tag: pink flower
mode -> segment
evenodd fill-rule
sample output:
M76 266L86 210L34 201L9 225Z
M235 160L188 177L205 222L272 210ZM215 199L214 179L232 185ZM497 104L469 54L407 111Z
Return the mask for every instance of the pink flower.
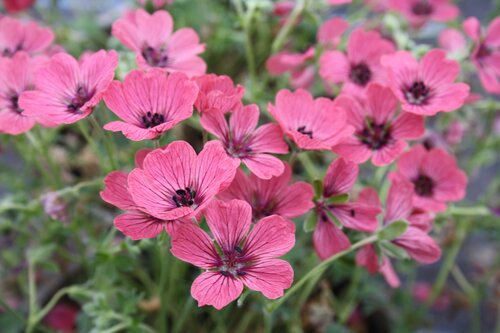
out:
M341 38L343 34L349 26L349 22L344 19L340 17L333 17L322 24L318 30L317 35L317 42L325 48L328 49L333 49L341 42Z
M432 292L432 287L429 283L425 282L417 282L412 290L413 298L417 301L421 303L425 303L430 296ZM451 300L449 294L444 289L437 298L432 306L433 309L437 311L443 311L447 310L450 306Z
M314 65L307 63L310 63L314 57L315 51L313 47L311 47L304 53L292 53L287 51L283 51L275 54L266 60L266 68L271 75L276 76L287 73L291 74L290 81L292 88L302 88L306 89L310 88L313 82L315 74L315 70Z
M365 267L368 272L372 274L381 273L384 277L387 283L393 288L398 288L401 283L399 278L394 269L390 260L387 256L383 256L380 262L374 247L371 243L363 247L356 255L356 264L359 266Z
M143 6L145 6L149 4L149 3L152 4L155 9L159 9L165 7L165 5L170 4L171 4L176 0L138 0L138 3Z
M352 0L326 0L327 3L331 5L337 5L348 4L352 2Z
M23 109L19 105L19 96L25 91L33 87L33 74L47 59L42 55L31 59L25 51L19 51L12 58L4 57L0 57L0 86L0 133L4 133L12 135L16 135L27 132L35 125L37 118L27 116ZM46 122L45 125L50 125Z
M444 138L448 145L456 145L460 143L461 142L466 130L466 127L464 123L458 120L453 120L449 125L447 129L444 134Z
M80 64L70 55L63 53L55 54L35 75L35 90L24 92L19 99L19 104L27 116L34 117L55 124L71 124L90 115L113 79L118 60L118 54L113 50L107 52L102 50L90 56Z
M58 332L67 333L71 333L76 332L77 318L79 310L76 306L71 304L60 303L53 307L49 312L43 320L45 325L50 328Z
M182 72L191 77L204 74L206 70L206 63L197 55L203 52L205 48L204 44L200 44L198 36L194 30L189 28L183 28L173 33L173 20L171 16L167 11L161 10L157 11L150 15L141 8L135 11L129 12L123 17L114 22L112 29L113 36L130 49L136 52L136 57L138 64L141 68L146 68L157 67L162 68L168 72Z
M216 110L215 111L203 113L200 122L204 129L217 137L222 144L228 155L239 162L243 162L249 169L253 173L259 178L268 179L274 176L282 175L284 168L283 162L279 159L271 155L273 153L284 154L288 153L288 146L283 138L283 133L278 124L270 123L257 128L260 113L257 105L253 104L238 109L232 113L228 123L224 117L224 113Z
M488 93L500 94L500 18L497 18L491 22L485 33L482 33L480 23L476 18L471 17L464 21L463 26L466 33L475 43L474 49L471 55L471 59L476 68L483 87Z
M306 182L297 182L289 184L292 177L292 171L289 165L285 163L285 169L281 175L267 180L259 178L252 174L248 176L242 171L238 170L234 179L230 186L223 192L217 196L226 201L236 199L243 200L249 203L252 207L254 221L272 215L277 215L291 219L302 215L309 211L314 205L312 201L314 195L314 191L311 185Z
M250 205L244 201L234 200L228 202L214 201L205 209L205 216L214 240L202 229L198 226L190 223L183 224L173 238L171 251L173 255L182 260L206 270L192 283L191 294L198 302L199 306L210 305L220 310L238 297L242 292L245 285L252 290L261 292L266 298L275 299L283 296L283 291L291 286L293 279L293 270L288 262L276 258L285 255L295 245L295 225L290 221L275 215L264 218L255 224L250 232L252 214ZM213 244L215 240L217 247Z
M385 71L380 62L381 56L394 53L394 45L390 42L382 38L378 32L372 31L368 31L358 28L349 37L346 54L336 50L331 50L323 53L320 59L320 76L328 82L337 84L343 82L342 92L358 96L362 96L368 83L373 82L383 82L385 78Z
M288 16L291 12L295 6L295 2L290 0L279 0L274 4L273 9L273 15L281 17L282 16Z
M347 124L346 114L344 110L335 106L334 102L326 98L321 98L313 99L310 93L302 89L299 89L293 93L288 90L280 90L277 95L275 105L269 104L269 110L272 115L278 122L286 135L295 142L299 148L307 150L327 150L331 148L353 133L354 128Z
M336 105L342 107L347 111L349 124L353 126L356 130L353 135L332 148L334 152L356 163L363 163L371 157L373 165L380 166L389 164L403 152L407 145L405 139L416 139L422 137L425 131L424 122L424 117L404 112L400 113L396 116L398 101L389 88L372 82L367 89L366 105L363 106L355 100L347 96L341 95L335 101Z
M136 205L144 209L144 211L158 219L167 221L181 219L189 219L194 217L203 210L212 198L229 186L234 177L238 164L228 157L223 148L216 142L208 142L198 156L192 147L186 141L175 141L162 149L158 149L151 152L145 157L142 167L133 169L128 176L128 191Z
M439 46L446 51L450 53L465 53L467 50L467 44L465 39L462 33L455 29L449 28L442 31L439 36L438 41Z
M15 13L23 11L33 6L35 0L4 0L4 6L6 11L11 13Z
M402 155L397 162L397 170L391 173L390 176L393 181L404 179L414 184L413 195L413 204L416 208L420 208L427 211L440 212L446 210L446 203L449 201L457 201L464 198L467 184L467 178L464 172L458 168L455 158L449 154L444 149L438 148L427 150L421 145L418 145Z
M4 17L0 19L0 48L1 56L5 56L10 57L19 51L24 51L30 54L42 52L51 44L54 38L54 34L50 28L41 27L35 22L29 22L25 23L14 18L8 17Z
M425 54L419 64L408 51L400 51L392 55L387 55L382 58L382 63L388 68L388 82L394 93L401 103L404 111L422 115L434 115L439 112L447 112L455 110L462 106L469 93L469 85L462 83L453 83L457 77L460 71L460 66L457 61L446 59L446 54L443 50L435 49Z
M123 83L117 81L113 81L104 95L104 100L109 109L124 121L114 121L105 125L104 128L111 131L120 131L129 139L136 141L148 139L154 139L166 132L182 121L190 117L193 111L193 106L198 94L198 89L195 83L191 81L182 73L174 73L168 76L162 71L157 68L147 72L136 70L129 73L125 78Z
M241 100L245 92L244 87L239 84L235 86L231 78L225 75L218 76L214 74L208 74L194 78L193 81L199 86L199 93L195 105L196 109L201 113L215 109L225 113L226 112L232 111L242 106Z
M106 202L125 211L126 212L114 218L114 226L125 235L134 240L157 237L164 229L170 236L174 233L180 221L181 220L162 220L155 217L148 213L147 209L138 205L134 200L131 195L128 183L128 173L120 171L113 171L104 178L104 182L105 188L100 193L101 198ZM142 168L145 157L153 150L144 149L136 152L136 168Z
M421 263L432 263L438 260L441 255L441 250L434 240L424 231L412 224L411 220L411 216L414 211L412 201L413 184L405 180L392 182L389 190L383 222L384 226L396 221L405 220L410 222L404 234L390 241L395 245L404 249L411 258ZM365 247L357 254L356 261L358 265L365 266L370 273L381 272L385 277L389 285L393 287L399 286L399 280L395 274L388 258L383 254L380 260L373 246L370 245ZM381 206L379 199L375 191L371 189L367 189L359 195L361 201L369 204Z
M316 212L318 219L313 235L314 248L320 259L324 260L335 254L344 250L350 247L350 241L341 228L343 226L347 228L365 232L372 232L376 230L377 226L377 215L381 212L380 208L361 202L332 203L329 199L345 194L350 192L356 181L359 171L358 165L342 158L338 158L330 164L325 176L323 183L323 200L317 203ZM340 225L329 216L333 215Z
M389 5L390 9L400 12L406 17L412 26L417 28L420 27L428 21L447 22L454 20L460 13L459 8L449 0L389 0Z

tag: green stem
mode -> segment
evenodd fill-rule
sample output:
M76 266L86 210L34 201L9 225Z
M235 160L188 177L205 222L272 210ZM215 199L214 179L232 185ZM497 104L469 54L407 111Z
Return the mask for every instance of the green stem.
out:
M466 216L489 216L491 215L491 211L486 207L481 206L475 207L460 207L450 206L446 212L445 211L444 215Z
M153 141L153 145L154 149L159 149L161 145L160 143L160 139L153 139L155 140L151 140Z
M35 271L35 266L32 259L28 259L28 295L29 309L28 320L26 329L25 333L32 333L36 325L35 318L37 310L36 297Z
M311 180L318 179L319 174L314 164L307 153L306 152L302 152L297 154L297 158L301 163L305 169Z
M54 295L43 309L34 316L33 323L33 325L35 325L42 320L57 303L59 300L71 291L72 287L68 287L60 289L55 295Z
M264 333L272 333L273 321L273 319L272 312L265 309L263 309L264 328Z
M240 23L244 31L245 37L245 48L246 58L248 69L250 76L252 84L254 84L256 80L256 64L252 41L251 36L251 25L253 17L255 10L255 5L249 2L247 11L245 13L243 5L242 0L235 0L234 2Z
M455 260L460 250L461 246L465 239L467 234L468 224L463 221L457 222L456 238L454 242L449 249L443 264L441 267L435 282L434 283L430 296L427 299L425 303L426 306L431 306L435 301L439 295L440 295L451 270L455 264Z
M353 311L356 304L355 302L359 288L359 284L362 276L362 271L360 266L356 266L354 272L352 280L348 290L346 293L346 299L338 315L339 319L339 323L345 324L348 319Z
M168 301L166 296L167 278L167 270L169 263L169 259L168 246L166 246L168 242L167 235L164 230L158 238L158 248L160 256L160 272L158 286L159 284L159 291L158 291L161 302L160 311L158 320L158 324L159 332L168 332L167 324L168 308Z
M50 157L47 151L43 148L39 138L38 138L30 131L25 133L28 140L38 156L34 156L34 160L43 176L46 179L56 188L61 187L61 180L59 174L56 170L55 165L53 161ZM43 156L44 157L48 165L50 172L47 169L40 161L38 158Z
M104 146L111 166L113 170L117 170L117 164L114 158L114 156L116 153L111 144L111 142L109 138L102 128L93 114L92 113L89 117L90 121L95 129L99 134L103 141Z
M190 311L194 304L194 299L190 297L189 297L186 302L180 316L175 322L175 324L173 332L176 333L181 332L184 326L184 324L187 318Z
M278 308L292 295L301 289L302 286L310 279L322 274L329 266L333 262L342 257L365 245L375 242L377 239L377 235L372 235L368 237L361 240L354 244L348 249L340 252L336 254L324 261L320 263L315 267L311 270L294 285L287 291L283 297L277 300L270 302L267 309L271 312L275 311Z
M281 29L278 34L272 45L272 53L276 53L280 51L286 40L292 28L297 21L298 18L302 13L307 6L308 0L298 0L293 10L288 18L286 22Z

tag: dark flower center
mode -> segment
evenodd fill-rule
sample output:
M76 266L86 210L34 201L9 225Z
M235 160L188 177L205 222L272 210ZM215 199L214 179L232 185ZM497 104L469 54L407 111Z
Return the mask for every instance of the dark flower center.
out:
M370 69L366 64L362 63L361 63L351 67L350 75L350 79L357 84L361 86L365 86L370 80L372 75Z
M411 104L417 105L421 105L425 103L430 93L430 89L421 81L415 81L412 85L411 87L407 88L405 94L407 101Z
M274 198L263 199L258 193L254 193L252 203L253 220L256 221L268 216L275 214L276 207L277 205Z
M368 124L362 131L357 133L357 135L360 141L371 149L374 150L378 150L384 147L390 142L391 138L391 127L384 124L376 124L373 119L367 119Z
M413 182L415 186L415 191L419 196L426 197L431 197L433 193L434 183L434 181L429 177L423 174L420 174Z
M411 9L414 14L420 16L427 16L433 13L433 7L431 6L427 0L423 0L415 3L413 5Z
M15 95L10 98L11 103L11 110L20 114L21 113L24 111L19 107L18 102L19 96L17 95Z
M223 254L221 258L221 263L219 267L219 270L222 275L227 277L231 276L235 277L239 276L243 276L247 274L243 269L248 261L248 258L246 258L243 249L239 246L235 246L233 250Z
M299 133L309 136L312 140L313 136L313 135L312 131L307 131L305 126L301 126L297 128L297 130Z
M162 68L167 66L168 58L168 56L165 49L161 48L160 49L156 49L150 46L148 46L144 48L143 47L142 54L143 57L149 65L153 67L162 67Z
M481 60L490 56L492 52L484 43L481 43L477 51L476 56L479 60Z
M196 192L189 187L185 187L185 189L180 189L176 190L175 194L172 198L177 207L190 207L194 205L195 204L195 200Z
M67 107L68 111L76 113L80 112L80 108L88 101L92 98L93 94L94 93L88 93L85 88L81 87L79 87L76 92L76 93L75 97L73 97Z
M240 142L233 141L229 140L230 141L226 143L226 150L228 154L236 158L243 158L247 157L252 153L252 149L248 146L247 140L243 140Z
M16 52L21 50L22 49L21 45L18 45L15 49L5 48L4 48L2 52L2 56L11 58Z
M151 128L159 125L165 122L165 117L161 114L156 113L152 114L149 110L146 114L142 116L142 118L143 124L145 128Z

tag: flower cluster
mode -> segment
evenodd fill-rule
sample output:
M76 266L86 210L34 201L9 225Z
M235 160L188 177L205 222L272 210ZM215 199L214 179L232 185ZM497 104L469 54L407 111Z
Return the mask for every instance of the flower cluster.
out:
M112 34L128 51L102 50L87 54L77 59L53 45L53 31L33 22L28 23L9 17L0 17L0 133L16 135L28 132L37 124L43 127L54 127L81 122L95 111L114 118L102 127L114 138L153 143L155 148L136 151L135 167L129 171L114 170L105 177L101 199L125 212L114 218L114 227L133 240L158 237L166 230L171 240L170 251L174 256L204 270L192 283L191 293L200 306L209 305L221 309L239 297L245 288L260 292L269 299L280 298L293 283L294 272L290 263L280 258L294 248L297 217L305 216L305 230L312 233L312 246L302 251L314 251L322 261L350 249L355 241L373 236L374 240L358 250L355 262L372 273L381 272L393 288L401 284L390 260L397 253L421 263L431 263L440 259L441 249L431 234L435 215L446 211L448 204L465 198L467 179L450 150L423 144L427 120L459 109L470 100L470 86L462 81L460 62L449 56L454 52L467 53L466 42L459 31L448 31L440 37L440 47L417 54L403 49L382 30L367 26L351 26L343 18L330 18L319 28L315 43L302 52L294 50L292 45L269 56L265 64L269 77L288 75L293 90L281 89L264 103L244 99L246 88L224 75L207 74L207 65L200 55L206 49L194 29L186 28L174 29L173 16L163 8L173 1L152 1L156 11L149 13L143 9L128 11L112 24ZM470 18L464 22L464 31L472 40L471 60L486 91L500 94L500 19L495 19L486 31L482 31L478 19ZM447 22L458 16L458 9L448 1L390 0L368 2L382 11L391 9L402 13L413 28L418 29L429 21ZM137 67L115 80L120 51L135 53ZM190 125L202 133L202 144L178 140L175 129ZM281 25L300 24L300 20L288 22L289 11L282 3L274 14L285 18ZM401 233L388 237L383 235L396 224L405 226ZM360 175L363 168L371 169L374 180L369 182ZM302 176L308 164L313 166L308 178ZM321 97L316 93L318 84L323 86ZM327 1L331 4L342 4L350 1Z

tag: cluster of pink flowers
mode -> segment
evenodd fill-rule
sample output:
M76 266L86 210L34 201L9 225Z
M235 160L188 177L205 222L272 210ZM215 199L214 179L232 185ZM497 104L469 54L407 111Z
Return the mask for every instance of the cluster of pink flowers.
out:
M194 30L189 28L173 29L173 19L166 10L158 10L151 14L140 8L126 13L112 25L112 35L136 55L137 67L120 80L113 80L118 62L118 52L101 50L77 59L66 53L50 51L54 35L48 28L6 17L0 19L0 132L15 135L28 131L36 124L48 127L74 123L88 117L102 100L119 119L106 124L103 129L121 133L131 141L156 140L197 111L201 128L217 139L206 143L199 154L187 141L175 141L154 150L144 149L137 152L135 166L130 172L114 171L105 178L101 198L125 212L114 219L115 228L134 240L156 237L164 230L172 237L172 255L205 270L192 284L191 293L200 305L212 305L219 310L238 297L245 286L272 299L280 297L293 282L293 269L289 263L278 258L290 251L295 244L295 224L290 220L310 212L316 217L312 239L316 253L323 260L351 247L350 232L375 233L397 221L407 221L408 228L388 245L401 248L417 262L430 263L440 259L440 248L429 234L435 214L446 210L448 203L465 197L467 178L452 155L441 148L426 148L418 143L409 148L409 141L423 138L426 118L461 108L469 96L469 85L457 81L461 66L441 49L428 50L419 60L408 51L398 51L394 43L377 31L358 26L348 35L346 51L338 49L350 26L341 18L330 18L318 31L316 44L302 53L282 51L268 58L266 66L271 75L290 74L293 91L281 89L267 108L275 122L259 125L260 111L256 104L243 105L245 89L226 76L205 74L207 67L200 55L205 49ZM478 21L471 17L463 26L475 45L471 57L486 90L499 93L500 20L495 20L486 32L482 34ZM307 182L293 180L293 166L273 154L288 154L290 150L300 154L309 151L334 152L337 156L327 169L320 192ZM413 27L421 27L427 20L448 21L458 15L456 7L446 1L389 1L387 7L403 12ZM372 273L381 272L392 287L400 284L382 245L375 243L366 246L357 253L356 262ZM396 165L388 176L390 188L384 205L374 188L356 189L360 165L370 160L375 167ZM314 97L308 90L315 82L318 72L327 91L336 98ZM204 219L210 230L209 234L199 225ZM168 1L156 1L154 6L163 7ZM350 1L327 1L333 5Z

